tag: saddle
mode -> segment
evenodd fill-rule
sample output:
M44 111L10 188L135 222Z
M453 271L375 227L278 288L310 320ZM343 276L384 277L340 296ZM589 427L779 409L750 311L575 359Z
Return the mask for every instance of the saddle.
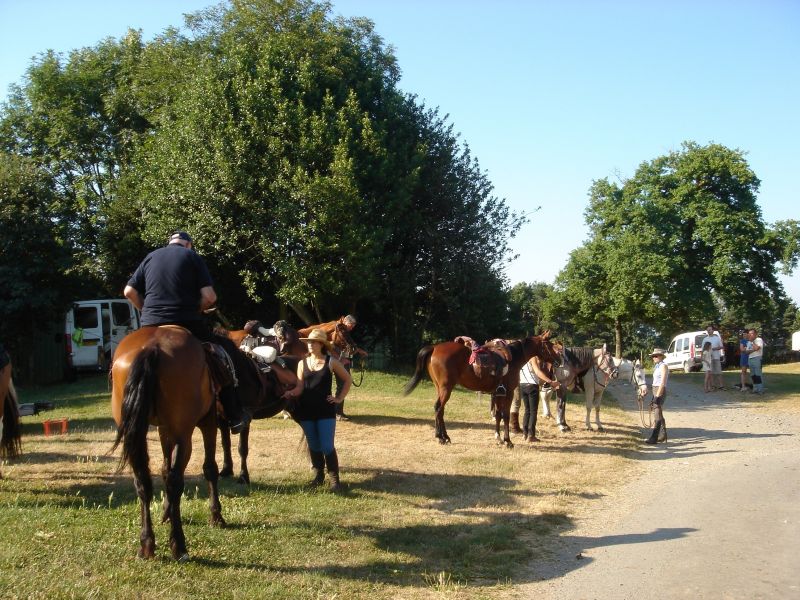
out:
M211 342L203 342L202 345L205 351L207 364L208 364L212 379L219 389L231 385L238 387L238 381L232 359L224 348L218 344Z
M512 357L505 340L499 339L489 340L482 346L467 336L458 336L454 341L464 345L472 351L467 364L472 366L475 376L479 379L486 377L496 378L506 375L508 371L508 365ZM497 390L496 395L505 395L505 389L501 384Z

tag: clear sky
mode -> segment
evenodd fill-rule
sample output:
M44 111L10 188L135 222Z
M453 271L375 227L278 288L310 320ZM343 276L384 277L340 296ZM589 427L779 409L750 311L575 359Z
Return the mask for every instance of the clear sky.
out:
M552 282L572 251L587 238L583 215L591 181L606 177L616 179L632 176L639 164L680 148L681 141L714 142L746 151L748 162L762 182L759 202L765 222L800 217L796 176L800 171L800 2L793 0L549 1L493 0L335 0L332 13L373 19L378 33L393 47L403 74L400 87L447 115L496 188L494 192L515 210L526 213L540 207L512 245L519 257L506 268L511 282ZM0 0L0 91L5 99L9 84L19 82L34 55L49 48L62 52L93 45L107 36L121 37L129 27L142 30L147 40L170 25L182 26L182 15L215 3L207 0ZM790 297L800 305L800 271L782 280Z

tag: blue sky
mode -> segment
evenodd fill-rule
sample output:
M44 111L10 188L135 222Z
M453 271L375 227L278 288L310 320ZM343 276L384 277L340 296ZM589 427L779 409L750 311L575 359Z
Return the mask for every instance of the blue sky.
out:
M572 251L587 238L582 216L593 179L630 177L640 163L677 149L684 140L719 143L746 151L748 162L762 182L759 202L765 222L800 218L795 177L800 170L800 3L792 0L736 1L569 1L551 2L499 0L338 0L332 3L334 14L370 17L384 40L393 47L403 74L400 87L447 115L502 197L516 211L527 212L541 206L512 245L520 257L507 266L510 282L552 282ZM136 2L108 0L0 0L0 91L5 98L9 84L19 81L34 55L49 48L62 52L94 44L106 36L120 37L130 27L142 30L147 39L171 25L182 25L182 14L214 4L203 0L140 0ZM800 272L782 280L790 297L800 305Z

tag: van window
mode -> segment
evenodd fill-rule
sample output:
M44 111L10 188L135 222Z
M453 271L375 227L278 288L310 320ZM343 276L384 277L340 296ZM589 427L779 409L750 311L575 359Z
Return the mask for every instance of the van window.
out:
M669 353L671 353L675 351L675 347L676 343L675 340L673 340L670 345L667 351Z
M701 335L697 335L695 338L695 347L698 348L702 348L703 341L707 335L703 334Z
M87 329L98 328L97 308L94 306L79 306L74 308L74 325L76 328Z
M119 302L114 302L111 304L113 321L115 326L126 326L130 325L131 318L129 306L127 303Z
M684 339L679 339L677 342L677 344L676 351L680 352L680 351L684 350Z

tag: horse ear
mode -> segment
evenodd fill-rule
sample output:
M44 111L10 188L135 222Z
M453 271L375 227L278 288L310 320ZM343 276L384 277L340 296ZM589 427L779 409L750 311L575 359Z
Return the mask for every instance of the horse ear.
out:
M547 340L549 339L551 334L550 330L545 330L541 335L542 340Z
M603 354L607 353L607 345L608 344L604 343L602 348Z

